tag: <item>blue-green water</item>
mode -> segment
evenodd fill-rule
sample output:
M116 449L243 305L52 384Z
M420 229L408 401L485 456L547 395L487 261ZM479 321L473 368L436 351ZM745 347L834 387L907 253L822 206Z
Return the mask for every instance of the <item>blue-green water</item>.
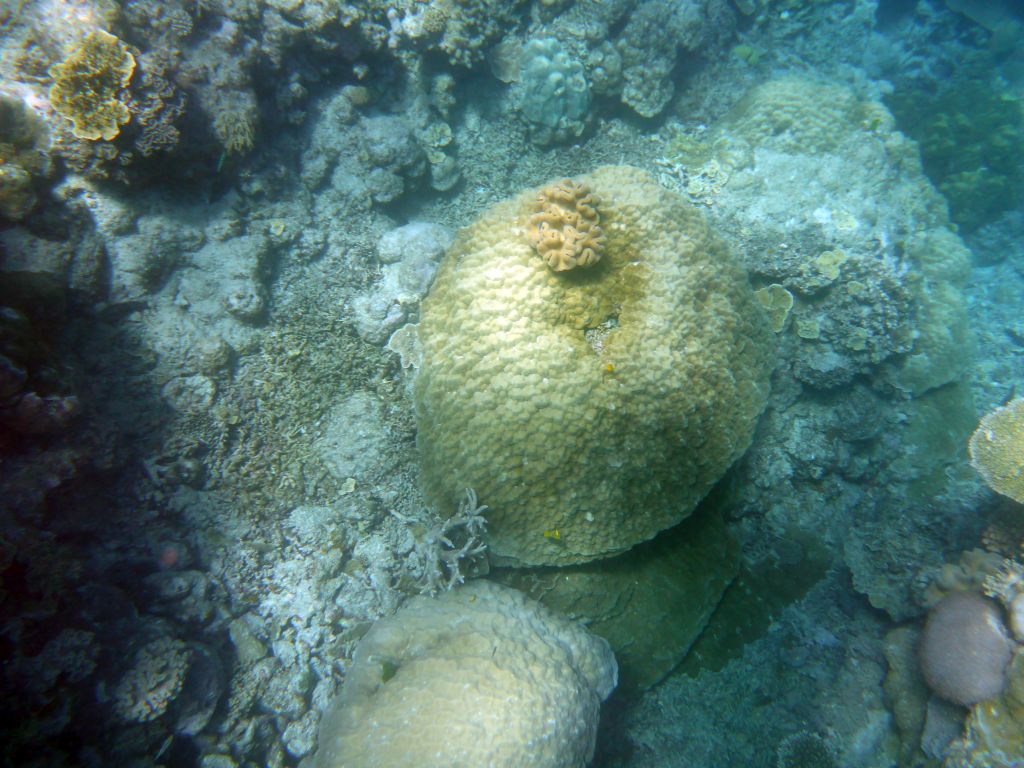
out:
M599 766L606 768L737 766L1024 766L1024 120L1024 8L1009 0L354 0L19 0L0 7L0 619L4 764L24 766Z

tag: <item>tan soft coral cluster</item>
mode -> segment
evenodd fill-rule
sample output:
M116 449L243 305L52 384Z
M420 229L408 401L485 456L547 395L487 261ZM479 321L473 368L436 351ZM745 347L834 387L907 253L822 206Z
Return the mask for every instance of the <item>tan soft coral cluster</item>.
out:
M554 271L561 272L580 267L589 267L598 263L602 256L605 243L604 235L600 226L599 200L585 185L565 179L541 190L538 199L540 210L529 218L527 232L528 239L534 249Z

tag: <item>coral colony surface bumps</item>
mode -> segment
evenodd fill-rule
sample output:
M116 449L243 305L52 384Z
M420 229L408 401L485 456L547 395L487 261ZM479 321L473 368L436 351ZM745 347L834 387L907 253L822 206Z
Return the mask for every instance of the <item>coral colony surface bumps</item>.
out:
M604 167L573 182L563 182L498 203L458 235L423 306L420 331L423 359L415 390L423 479L428 499L441 508L451 508L464 488L473 487L488 507L489 552L494 563L524 565L566 565L620 553L684 519L747 446L767 396L774 344L770 321L749 286L746 276L689 202L658 185L647 173L633 167ZM538 202L571 208L594 229L599 215L601 236L562 224L561 241L590 237L600 261L585 269L556 270L568 262L558 256L550 268L536 230L554 217L538 217Z
M983 418L970 440L969 447L971 463L992 489L1019 502L1024 504L1024 398L1017 398L1006 405L996 409Z
M433 599L416 597L394 616L377 622L357 647L342 692L323 719L314 768L383 768L387 766L447 767L452 766L501 766L512 768L571 768L585 765L593 757L600 705L616 686L618 668L607 643L510 588L483 581L476 581Z

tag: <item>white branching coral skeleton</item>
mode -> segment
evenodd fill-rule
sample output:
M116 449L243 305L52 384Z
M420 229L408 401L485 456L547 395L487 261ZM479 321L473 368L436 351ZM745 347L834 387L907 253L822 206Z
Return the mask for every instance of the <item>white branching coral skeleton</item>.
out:
M412 556L418 561L416 570L421 574L420 587L422 593L431 595L450 590L465 582L466 577L476 572L483 573L487 570L481 568L487 548L484 538L486 531L486 520L483 514L488 508L484 505L479 505L475 491L467 488L456 514L439 523L428 510L424 510L424 516L431 518L431 522L413 520L393 513L405 522L415 525L421 530L414 533L415 545Z

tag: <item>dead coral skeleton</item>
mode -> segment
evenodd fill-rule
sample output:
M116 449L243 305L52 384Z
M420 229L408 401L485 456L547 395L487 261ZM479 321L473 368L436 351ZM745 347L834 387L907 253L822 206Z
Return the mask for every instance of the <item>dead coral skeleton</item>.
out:
M486 529L486 520L483 514L488 507L479 504L475 491L466 488L464 499L460 503L457 513L440 523L427 509L423 510L423 517L430 517L430 522L403 517L394 512L395 516L407 523L423 525L427 531L417 536L414 553L421 576L420 581L421 593L434 595L439 592L448 591L465 582L476 560L486 553L487 546L484 540Z

